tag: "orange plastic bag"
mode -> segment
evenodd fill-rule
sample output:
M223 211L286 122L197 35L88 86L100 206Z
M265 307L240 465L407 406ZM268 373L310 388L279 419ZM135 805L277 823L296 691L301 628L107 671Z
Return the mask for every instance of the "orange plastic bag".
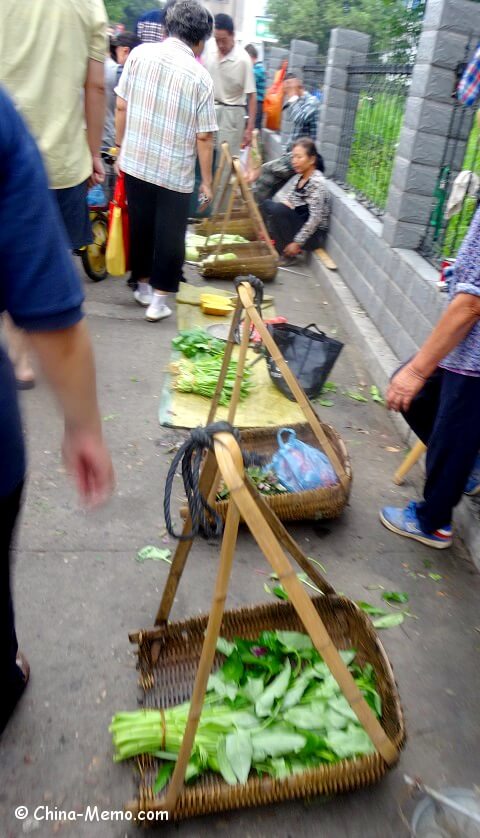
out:
M286 59L280 69L276 72L273 83L266 92L263 105L263 111L266 115L265 124L265 128L275 131L279 131L281 125L283 102L283 84L287 69L288 63Z

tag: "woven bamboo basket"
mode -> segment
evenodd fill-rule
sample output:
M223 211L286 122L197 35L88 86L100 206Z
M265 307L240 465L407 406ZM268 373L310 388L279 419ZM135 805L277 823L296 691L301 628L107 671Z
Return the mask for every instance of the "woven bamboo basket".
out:
M183 788L174 810L168 816L175 821L204 814L301 798L345 792L378 782L387 772L388 766L378 752L370 755L342 761L333 765L323 765L281 780L268 777L251 776L244 785L230 786L217 774L208 774ZM167 624L164 628L141 635L139 645L139 663L144 694L144 706L148 708L166 708L190 699L206 628L208 616L201 616L177 623ZM375 633L371 623L353 602L341 597L329 595L313 599L314 606L338 649L356 648L359 665L371 663L376 673L378 691L382 700L383 713L381 723L390 740L400 749L405 741L403 714L393 673L385 652ZM224 612L220 635L230 640L238 636L253 640L264 630L305 630L291 603L274 603ZM133 811L162 811L162 798L153 796L153 788L158 768L158 761L149 755L138 758L139 778L138 801L129 807ZM157 643L160 638L161 649L152 653L152 643ZM215 657L214 670L221 665L220 658Z
M324 519L339 517L348 501L349 491L347 495L338 482L334 486L314 490L276 495L265 495L264 499L281 521L290 521ZM277 433L280 427L250 429L241 431L241 449L265 455L273 455L278 448ZM324 431L343 465L351 488L352 474L351 464L345 444L334 428L327 424L321 423ZM320 447L312 429L307 423L291 425L300 440L318 449ZM216 501L215 508L225 521L227 511L228 500Z
M252 274L264 282L269 282L274 280L277 272L278 264L277 260L267 252L263 255L251 255L253 256L239 255L235 260L224 262L217 260L204 266L200 272L203 277L208 278L215 278L221 280L233 280L240 275L245 274L245 275Z
M269 255L270 252L265 242L261 241L250 241L243 243L235 243L231 244L225 243L220 244L216 243L207 243L203 246L197 247L202 258L216 252L223 253L233 252L240 257L244 256L251 257L261 255Z
M212 219L204 219L200 224L196 226L195 231L198 235L208 236L214 234L219 234L223 233L231 235L239 235L249 240L256 240L258 235L255 225L251 217L243 212L236 217L233 213L231 219L226 224L223 214L219 215L215 215Z

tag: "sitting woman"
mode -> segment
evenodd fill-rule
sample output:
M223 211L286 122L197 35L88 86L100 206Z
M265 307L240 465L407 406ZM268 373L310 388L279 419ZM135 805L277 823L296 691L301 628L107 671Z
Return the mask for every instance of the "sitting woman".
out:
M324 245L328 226L331 205L330 196L323 173L323 161L317 150L314 142L309 138L299 138L292 149L292 164L296 173L286 184L284 197L281 202L266 200L261 204L260 208L268 230L282 259L281 264L291 263L302 250L309 251Z

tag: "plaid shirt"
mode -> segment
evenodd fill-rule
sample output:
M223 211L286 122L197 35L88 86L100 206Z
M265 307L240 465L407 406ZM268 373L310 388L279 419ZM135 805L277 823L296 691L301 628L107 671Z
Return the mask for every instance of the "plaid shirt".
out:
M289 117L292 127L286 143L286 150L290 152L295 141L301 137L309 137L315 141L317 134L318 110L318 99L307 92L306 92L293 103L288 105L289 111Z
M160 44L143 44L132 50L125 64L121 78L115 92L127 102L126 126L119 163L123 171L137 178L177 192L188 193L193 192L196 155L196 134L217 131L212 81L207 71L197 62L191 49L177 38L169 38Z
M468 66L461 79L458 86L457 95L461 102L466 105L473 105L480 94L480 45L479 45L471 62Z
M263 103L265 94L266 82L266 73L265 68L262 62L256 62L253 67L255 79L256 88L257 96L257 103Z

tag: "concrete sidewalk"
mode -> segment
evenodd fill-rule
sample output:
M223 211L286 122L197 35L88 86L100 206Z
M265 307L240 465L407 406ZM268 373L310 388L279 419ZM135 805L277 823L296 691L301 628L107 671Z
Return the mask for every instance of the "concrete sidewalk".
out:
M32 816L37 806L83 813L88 805L115 811L135 795L135 778L129 765L113 765L108 725L114 711L136 708L137 686L134 651L128 643L128 631L152 626L168 568L163 563L134 561L139 549L148 544L163 546L163 486L171 455L169 448L182 434L158 426L157 413L162 379L176 327L173 319L149 325L122 280L109 279L97 286L85 280L90 327L96 347L102 412L117 471L117 491L109 507L90 515L79 510L73 489L65 478L59 455L61 424L44 384L22 396L30 447L30 476L16 559L16 607L19 640L32 666L31 685L0 743L0 837L15 838L24 834L121 838L138 834L129 823L37 821ZM397 809L404 796L403 772L421 776L430 786L472 786L478 782L478 716L480 633L478 606L480 581L460 540L443 554L388 533L378 522L378 508L386 503L402 504L419 490L421 473L414 471L412 484L396 488L391 479L406 450L386 410L369 399L370 385L382 383L364 353L342 306L320 274L307 269L294 273L282 270L268 290L275 294L277 311L302 326L313 321L345 342L345 348L330 378L339 385L332 407L318 409L343 435L351 455L355 475L350 504L339 521L291 526L291 532L309 554L323 563L332 586L351 597L381 604L379 587L409 593L412 618L381 634L396 675L406 715L408 742L399 764L380 785L348 795L223 814L180 824L158 826L161 835L204 836L228 833L234 838L327 836L385 838L407 834ZM175 604L174 618L192 615L208 609L219 553L201 540L195 546ZM268 600L263 588L267 564L246 533L241 532L228 607ZM369 403L356 402L342 393L349 389L365 393ZM29 816L22 823L13 816L18 805L28 806ZM428 574L437 572L442 578L435 582Z

